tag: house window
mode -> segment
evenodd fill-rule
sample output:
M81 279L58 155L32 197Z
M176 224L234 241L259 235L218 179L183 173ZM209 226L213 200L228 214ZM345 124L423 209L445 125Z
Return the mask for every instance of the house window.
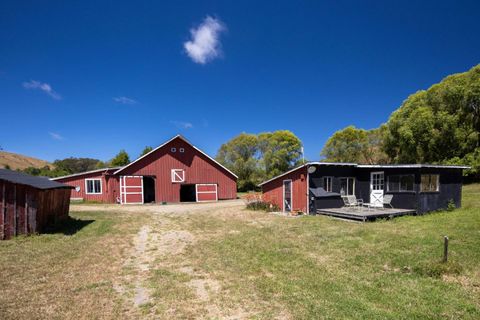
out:
M101 179L87 179L85 180L86 188L86 194L101 194L102 192L102 186Z
M179 151L180 153L184 153L185 152L184 148L180 148Z
M340 178L340 194L343 195L354 195L355 187L355 178L351 177L342 177L344 178Z
M174 147L172 147L171 150L172 153L175 153L176 152L176 148Z
M172 169L171 172L171 181L174 183L181 183L185 181L185 171L182 169Z
M414 191L414 175L393 175L388 177L387 190L390 192L407 192Z
M426 175L421 175L421 186L420 191L423 192L438 192L439 190L439 175L437 174L428 174Z
M328 192L332 192L332 179L333 181L332 177L323 177L323 186L324 190Z

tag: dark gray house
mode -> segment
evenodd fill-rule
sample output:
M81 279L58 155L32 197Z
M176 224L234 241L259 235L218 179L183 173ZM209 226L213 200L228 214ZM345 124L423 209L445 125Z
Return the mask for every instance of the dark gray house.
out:
M449 203L454 203L457 208L461 206L462 179L464 166L457 166L418 164L364 165L349 163L309 162L260 184L266 200L276 204L284 211L301 211L307 213L315 213L320 210L328 208L341 208L344 204L341 195L353 195L374 207L383 207L383 200L386 195L392 195L392 207L399 209L408 209L419 214L435 210L447 208Z

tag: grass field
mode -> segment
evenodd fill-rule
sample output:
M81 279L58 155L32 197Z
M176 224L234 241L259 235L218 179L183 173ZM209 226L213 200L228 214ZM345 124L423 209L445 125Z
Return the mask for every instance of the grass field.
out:
M464 186L462 209L364 224L336 220L322 216L297 218L288 218L244 210L241 205L223 208L206 207L201 211L193 211L194 206L184 206L184 211L169 212L169 206L163 206L160 212L140 208L143 212L106 210L98 211L101 206L90 206L70 214L74 218L57 233L19 238L0 243L0 319L65 318L139 318L322 319L476 319L480 318L480 185ZM448 264L441 263L444 234L450 237L450 258Z

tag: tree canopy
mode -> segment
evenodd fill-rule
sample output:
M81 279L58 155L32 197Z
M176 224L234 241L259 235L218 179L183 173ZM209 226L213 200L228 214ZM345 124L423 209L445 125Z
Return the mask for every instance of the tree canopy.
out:
M427 90L420 91L412 95L403 103L401 107L392 114L386 125L386 132L384 136L384 150L394 162L454 163L461 163L474 166L470 172L478 174L480 170L478 156L480 152L480 64L467 72L452 75L447 77L441 82L432 86Z
M140 153L140 157L152 151L154 149L150 146L146 146L143 150L141 154Z
M321 152L321 157L324 157L324 161L335 162L344 162L370 164L379 163L386 163L390 161L387 156L382 150L384 126L376 129L366 130L358 128L354 126L349 126L336 132L329 138Z
M130 163L130 159L128 153L124 150L123 149L109 162L110 166L115 166L113 167L120 166L124 166Z
M274 176L292 168L300 162L301 154L301 142L292 132L285 130L255 134L242 133L221 146L217 154L216 159L236 174L238 175L238 189L241 191L251 190L255 188L257 184L266 179Z

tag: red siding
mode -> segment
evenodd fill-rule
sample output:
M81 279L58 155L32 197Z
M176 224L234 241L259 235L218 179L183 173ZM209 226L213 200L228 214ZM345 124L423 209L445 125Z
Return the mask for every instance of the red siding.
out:
M158 150L150 154L119 173L119 175L136 175L155 176L156 202L180 202L180 187L182 183L171 183L171 169L181 169L185 170L185 180L182 184L217 184L218 188L218 199L236 199L236 178L231 174L180 138L173 140ZM170 148L176 148L176 152L172 152ZM179 152L181 148L185 149L183 153Z
M105 175L105 171L101 171L92 173L59 179L55 180L57 181L74 187L80 187L79 192L74 189L71 190L71 198L81 198L85 200L91 201L106 202L114 203L116 201L116 197L119 196L118 178L113 176ZM102 187L102 194L86 194L86 187L85 180L87 179L101 179ZM109 170L108 173L114 172L116 170ZM116 180L118 181L111 181Z
M306 167L301 167L294 171L271 181L263 185L262 186L262 190L265 200L274 203L282 210L283 208L283 180L292 180L292 211L298 211L307 212L307 174Z

